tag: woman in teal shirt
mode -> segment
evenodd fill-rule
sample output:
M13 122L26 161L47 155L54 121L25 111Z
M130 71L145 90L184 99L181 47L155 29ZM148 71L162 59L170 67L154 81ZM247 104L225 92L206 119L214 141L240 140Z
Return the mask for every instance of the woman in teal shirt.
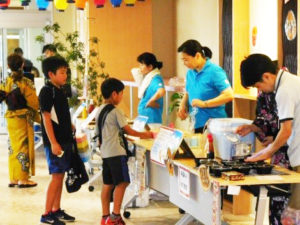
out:
M181 56L185 66L189 68L186 77L186 91L179 107L178 115L181 119L185 119L188 115L188 112L193 112L195 115L195 124L194 128L196 133L203 133L203 128L208 119L213 118L220 118L227 117L225 110L225 103L230 102L233 98L233 91L227 78L225 71L220 67L212 63L210 60L212 53L210 49L202 46L197 40L189 40L185 42L178 48L178 52L181 52Z
M139 86L138 93L138 97L141 99L138 106L138 114L144 116L148 117L147 123L162 123L163 101L163 97L165 93L164 83L161 75L159 69L163 68L162 67L162 62L158 62L154 54L146 52L138 56L137 60L139 63L139 69L133 69L132 73L135 79Z

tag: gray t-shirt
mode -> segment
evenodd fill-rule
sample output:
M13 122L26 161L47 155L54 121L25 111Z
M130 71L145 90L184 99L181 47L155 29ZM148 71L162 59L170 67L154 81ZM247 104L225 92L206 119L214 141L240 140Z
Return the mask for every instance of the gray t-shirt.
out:
M126 155L126 153L125 149L121 146L119 137L119 133L120 129L127 125L127 122L125 117L122 111L117 108L113 108L111 112L108 113L103 127L102 128L102 141L100 149L102 158L106 158L118 156ZM102 110L106 105L106 104L100 106L99 114L100 114ZM97 120L96 124L98 124L98 117L97 115Z

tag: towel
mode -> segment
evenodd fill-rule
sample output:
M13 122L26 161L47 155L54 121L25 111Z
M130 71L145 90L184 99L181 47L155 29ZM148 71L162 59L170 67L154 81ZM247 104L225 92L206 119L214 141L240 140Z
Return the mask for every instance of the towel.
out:
M133 68L131 71L132 74L134 79L137 84L139 88L138 89L138 98L140 99L143 97L144 93L150 84L152 80L155 75L160 74L160 73L159 69L156 68L147 74L146 74L144 78L139 68Z

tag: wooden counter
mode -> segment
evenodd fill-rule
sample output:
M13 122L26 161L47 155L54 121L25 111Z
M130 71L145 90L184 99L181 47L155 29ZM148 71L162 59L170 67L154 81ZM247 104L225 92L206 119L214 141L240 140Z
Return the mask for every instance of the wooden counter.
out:
M300 183L300 174L282 167L276 166L272 169L286 174L282 175L275 174L261 175L245 175L245 179L244 180L236 181L228 181L221 178L219 178L211 177L212 181L216 181L219 182L220 186L228 186L233 185L237 186L244 185L254 185L275 184L297 183ZM174 164L184 167L190 171L190 172L199 176L198 172L195 166L194 160L190 159L176 159L175 161L174 159Z
M275 174L265 175L246 175L244 180L238 181L227 181L221 178L219 178L211 177L212 180L219 182L221 186L238 185L252 185L273 184L296 183L300 183L300 174L290 170L277 166L276 166L272 169L286 174L282 175ZM195 163L193 159L175 159L174 164L184 167L190 171L190 172L199 176L197 168L195 168ZM145 140L141 139L136 141L135 140L135 144L140 146L143 147L149 151L151 150L154 141L153 139L149 139ZM197 152L193 151L196 156L200 154Z

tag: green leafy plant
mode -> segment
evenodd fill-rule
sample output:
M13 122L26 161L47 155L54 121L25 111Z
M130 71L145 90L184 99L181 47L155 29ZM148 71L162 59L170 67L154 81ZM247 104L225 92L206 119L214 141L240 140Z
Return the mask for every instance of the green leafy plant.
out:
M76 106L79 102L78 97L83 95L83 90L85 82L85 73L87 73L87 97L94 100L95 105L100 105L103 100L102 94L97 91L100 83L109 77L109 74L104 72L105 64L101 59L99 53L99 39L96 37L92 37L89 39L90 45L90 49L88 55L85 48L84 43L79 40L79 35L78 30L70 33L64 33L58 23L53 23L55 24L45 26L43 29L44 33L50 34L53 38L54 42L52 44L56 46L58 54L64 57L69 64L70 68L77 71L76 78L68 77L68 81L71 85L77 89L78 96L73 96L69 99L70 106ZM36 36L35 40L43 45L45 43L44 34L39 34L41 35ZM39 59L40 60L44 59L42 55ZM58 41L60 40L64 40L64 42Z
M176 92L172 94L171 97L170 101L170 105L168 109L169 113L172 113L174 110L179 108L180 104L181 101L184 95L184 93Z

